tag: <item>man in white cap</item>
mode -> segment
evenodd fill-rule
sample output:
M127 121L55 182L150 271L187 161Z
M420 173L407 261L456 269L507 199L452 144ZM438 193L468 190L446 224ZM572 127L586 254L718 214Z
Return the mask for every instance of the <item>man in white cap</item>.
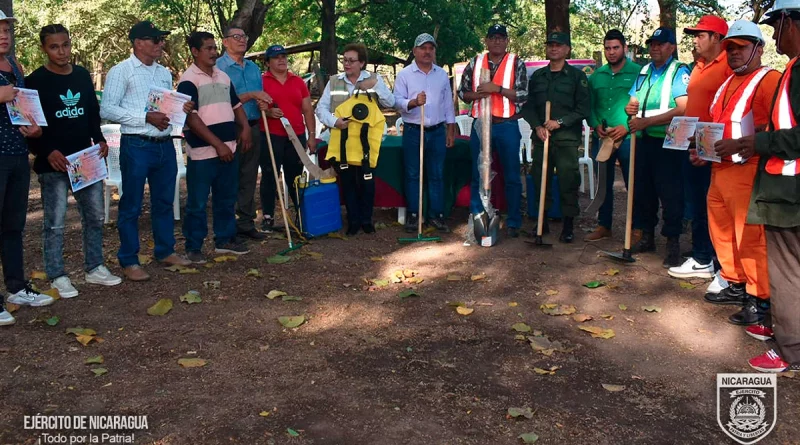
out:
M427 179L429 203L427 223L441 232L450 232L444 220L444 186L443 177L446 147L453 147L455 135L455 118L452 91L447 73L434 63L436 56L436 41L429 33L423 33L416 38L413 49L414 61L398 73L395 83L394 94L405 128L403 135L405 191L406 202L410 213L405 225L406 232L416 232L418 219L423 215L417 215L420 197L418 192L419 176L422 175ZM420 172L419 144L424 143L424 160L425 172ZM420 126L424 126L424 141L420 141ZM425 109L425 121L422 123L420 107Z
M767 131L740 138L720 141L715 145L716 155L724 157L738 155L746 159L758 154L760 158L750 201L747 224L764 224L767 245L772 323L775 348L748 361L750 366L762 372L780 372L788 370L800 370L800 303L797 290L800 286L800 217L800 130L796 123L800 120L800 66L797 62L800 51L800 0L778 0L763 22L773 27L777 50L790 58L780 82L769 114L770 118Z
M715 160L711 166L711 181L707 197L708 230L721 266L721 276L731 285L718 293L708 293L705 298L710 303L744 306L741 311L730 316L729 321L734 324L748 326L747 332L757 338L771 337L771 326L763 323L768 312L769 285L767 266L767 254L763 224L746 224L747 211L760 156L756 155L746 160L736 156ZM722 42L729 68L734 72L723 83L712 100L710 109L711 121L725 125L723 138L730 139L752 134L755 128L763 128L768 124L770 105L780 78L780 73L761 64L764 42L761 32L755 23L740 19L732 25ZM695 167L708 167L709 162L699 158L696 149L690 149L690 160ZM747 125L751 118L754 125Z

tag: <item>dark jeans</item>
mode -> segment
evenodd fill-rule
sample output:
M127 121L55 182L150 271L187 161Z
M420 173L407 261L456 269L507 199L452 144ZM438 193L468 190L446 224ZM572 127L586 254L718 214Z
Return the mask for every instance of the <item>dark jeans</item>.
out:
M626 138L622 142L620 146L617 150L613 151L609 159L605 162L606 174L606 184L599 184L598 187L606 187L606 192L605 199L598 212L598 225L606 228L610 230L612 228L614 200L614 187L616 167L616 162L619 161L625 185L628 186L628 179L630 156L630 138ZM600 146L600 138L593 138L593 142L591 154L592 158L596 159ZM596 167L600 167L599 162Z
M297 207L297 201L294 179L302 173L303 165L288 136L281 136L270 134L275 161L279 176L283 165L284 179L289 189L289 194L293 204ZM263 216L274 216L276 194L276 182L273 175L268 143L266 139L266 134L262 132L260 136L260 165L262 174L260 186L260 193ZM303 146L307 145L305 134L297 136Z
M350 165L347 169L341 170L337 168L344 197L347 214L348 225L355 228L365 224L372 224L372 220L375 195L375 183L374 179L368 180L364 179L364 172L362 167Z
M429 216L436 217L444 213L444 188L443 175L446 152L446 127L443 125L432 131L426 130L424 134L424 178L427 185L427 194L429 201ZM420 133L419 127L407 125L402 138L405 179L405 195L408 212L417 214L419 210L419 198L420 161L419 157Z
M700 167L693 166L689 163L687 154L685 165L685 171L684 172L688 189L685 194L690 201L692 228L692 256L698 263L703 264L711 263L715 253L710 237L708 224L707 197L711 181L711 164Z
M185 248L186 252L200 252L208 232L208 226L206 209L209 195L211 191L214 236L216 247L235 241L236 233L236 227L235 208L237 197L239 174L239 153L236 153L232 162L222 162L218 157L209 159L199 160L189 159L187 163L187 200L183 230L186 241Z
M637 141L635 168L634 205L633 228L648 231L653 231L658 223L659 200L661 204L663 223L661 234L666 237L678 237L682 231L682 221L684 205L683 170L687 152L663 148L663 138L656 138L648 136L644 136Z
M0 225L1 251L4 279L7 291L12 294L24 289L26 283L23 262L23 232L26 220L30 182L30 168L27 155L21 156L0 156ZM4 298L0 295L0 301Z
M521 135L519 131L519 124L515 119L501 123L491 125L491 141L492 149L498 153L500 162L503 170L505 183L505 192L508 208L507 227L519 228L522 222L521 213L521 195L522 187L520 171L520 145ZM472 171L470 213L479 214L484 210L479 193L480 180L479 159L481 148L480 138L477 130L473 129L470 140L470 145L472 157Z
M63 255L65 224L68 201L68 194L71 189L68 174L61 171L38 174L43 204L43 228L42 233L45 271L48 278L52 280L67 275L65 268ZM103 235L104 213L103 182L97 182L89 186L73 193L81 217L82 235L84 259L84 270L88 273L103 264Z
M257 124L249 128L252 138L252 142L251 149L245 153L238 153L239 160L238 191L236 205L237 230L245 232L255 228L254 221L256 218L256 210L255 189L258 179L258 171L260 160L260 151L261 144L260 131Z
M123 268L133 265L138 265L139 241L138 221L141 214L145 182L149 184L151 203L151 215L155 258L161 260L174 253L175 240L174 233L173 204L176 184L177 166L175 148L171 140L158 143L152 142L133 136L122 135L120 145L120 165L122 176L122 193L119 204L119 213L118 228L120 239L120 248L118 254L119 263Z

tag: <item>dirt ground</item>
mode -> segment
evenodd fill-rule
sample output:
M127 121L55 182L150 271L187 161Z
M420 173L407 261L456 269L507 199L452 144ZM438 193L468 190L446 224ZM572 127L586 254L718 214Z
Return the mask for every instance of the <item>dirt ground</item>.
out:
M16 326L0 328L0 444L38 444L43 431L23 429L25 415L147 415L148 429L133 431L135 444L520 444L519 434L536 432L539 444L698 444L731 443L716 421L716 372L750 372L746 360L765 351L765 346L726 321L732 307L716 307L702 301L706 282L693 280L694 287L669 278L662 267L663 239L658 254L640 255L634 265L617 264L597 254L599 249L621 250L625 188L617 182L614 239L588 245L580 239L595 223L589 215L580 218L574 245L558 244L559 222L552 223L553 250L537 250L519 239L505 240L493 248L462 247L467 211L459 208L448 223L456 230L438 243L397 244L396 238L408 236L395 224L396 211L378 210L375 220L386 225L374 235L361 234L345 239L323 237L292 253L287 264L269 264L267 259L286 247L286 241L278 238L251 245L251 254L188 274L165 271L154 262L146 267L154 279L145 283L126 282L112 289L83 284L80 224L74 205L70 206L65 254L68 271L82 295L41 309L19 308ZM800 444L800 378L779 377L778 424L763 444ZM33 179L25 246L27 272L43 271L40 232L42 213L37 180ZM568 346L547 356L537 351L511 327L519 321ZM572 305L595 319L579 324L570 316L549 316L539 309L544 302ZM119 241L115 227L106 228L105 253L112 271L119 272L115 257ZM93 328L104 341L81 345L66 328ZM142 254L153 255L147 210L141 221ZM146 311L160 299L171 299L175 307L164 316L150 316ZM614 329L613 339L593 338L578 325ZM277 317L304 315L307 321L298 328L283 328ZM191 289L200 292L202 304L186 304L178 300ZM404 270L414 271L415 279L392 284L391 274ZM511 407L532 409L531 419L507 417ZM269 290L280 290L302 301L265 298ZM183 368L178 359L204 358L204 367ZM103 365L85 365L86 358L103 355ZM456 312L458 302L475 311L466 316ZM602 384L624 385L623 391L609 392ZM582 285L592 280L607 284L593 290ZM61 318L54 327L43 321L53 315ZM204 288L205 281L219 281L219 289ZM661 312L644 312L643 305L656 305ZM108 373L95 377L92 368L104 367ZM258 269L261 278L245 276L249 269ZM411 287L419 296L398 296ZM42 289L49 287L45 280L33 281ZM552 375L539 373L557 367Z

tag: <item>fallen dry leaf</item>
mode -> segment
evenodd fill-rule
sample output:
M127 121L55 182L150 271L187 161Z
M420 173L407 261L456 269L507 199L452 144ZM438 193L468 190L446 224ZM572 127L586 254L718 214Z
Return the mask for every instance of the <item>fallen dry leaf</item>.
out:
M607 384L603 383L602 386L605 389L610 392L616 392L623 391L626 387L623 385Z
M605 275L612 276L618 275L620 271L618 269L610 268L604 272Z
M590 333L592 337L597 338L609 339L615 336L613 329L605 329L594 326L590 326L582 325L577 328Z
M147 310L148 315L155 316L162 316L168 313L173 307L173 303L171 299L160 299L159 301L149 308Z
M270 290L265 296L269 299L275 299L275 298L283 296L288 295L287 293L279 290Z
M471 281L477 281L484 280L486 277L487 276L483 273L479 274L477 274L471 275Z
M474 310L473 308L469 308L462 306L456 306L456 311L458 314L466 316L471 314L475 311Z
M198 358L182 358L177 361L179 365L185 368L189 368L202 367L207 364L206 360Z
M447 281L460 281L461 279L462 278L458 275L452 274L448 274L446 278Z
M594 318L590 315L586 314L576 314L572 316L572 319L577 322L580 323L591 320Z
M509 302L508 305L510 307L517 307L518 305L518 303L516 302Z
M686 289L694 289L696 286L694 284L684 281L679 281L679 284L681 288Z
M641 309L646 312L655 312L659 313L663 310L660 307L652 305L648 305L650 306L642 306Z
M558 290L555 290L549 289L547 290L546 290L545 294L549 296L553 296L558 294L559 293Z
M627 306L624 304L619 304L618 306L620 310L624 311L627 310Z
M531 408L529 407L518 408L512 407L513 408L508 408L507 413L509 417L513 418L520 417L524 417L528 419L532 418L534 414Z
M305 315L300 315L298 316L281 316L277 318L280 324L287 328L295 328L301 326L305 321Z
M511 326L513 330L514 330L518 332L531 332L531 327L525 323L521 322L517 322L519 323L515 323Z
M216 263L220 263L230 261L238 261L238 257L234 255L222 255L220 256L214 257L213 260Z
M570 315L576 312L577 308L573 305L565 305L554 303L545 303L540 306L540 308L544 314L555 316L564 315Z
M384 257L370 257L370 260L376 262L384 261Z

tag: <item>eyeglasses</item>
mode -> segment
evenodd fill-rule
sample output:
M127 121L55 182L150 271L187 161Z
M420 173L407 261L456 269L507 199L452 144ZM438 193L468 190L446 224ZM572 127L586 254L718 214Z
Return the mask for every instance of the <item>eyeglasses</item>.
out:
M151 41L155 44L158 44L165 41L165 38L162 36L159 36L155 37L145 37L140 40L146 40Z
M358 59L354 59L346 58L342 57L344 58L340 58L340 62L341 61L343 65L350 64L354 64L360 61Z
M232 38L237 41L242 41L246 42L250 39L249 38L246 34L234 34L226 36L226 38Z
M506 36L498 35L494 35L486 38L489 41L497 42L501 42L507 40L508 37Z

